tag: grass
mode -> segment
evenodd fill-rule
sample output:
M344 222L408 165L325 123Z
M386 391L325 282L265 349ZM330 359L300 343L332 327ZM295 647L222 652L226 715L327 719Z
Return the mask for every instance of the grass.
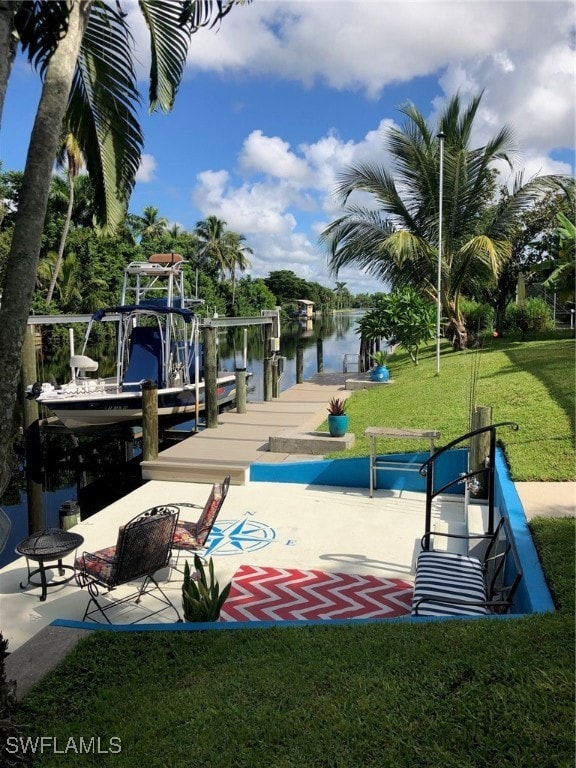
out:
M574 761L574 605L575 519L533 519L531 529L558 609L556 613L501 620L351 625L198 633L96 633L80 643L59 667L30 692L17 716L32 736L48 735L64 746L71 739L99 737L103 750L112 736L121 739L121 752L103 757L112 767L176 768L208 764L214 768L349 768L485 768L572 768ZM494 420L518 420L520 433L499 430L517 479L556 480L573 478L574 393L572 340L555 339L544 342L502 342L479 353L443 354L441 376L434 377L434 351L426 350L417 369L399 353L389 361L395 385L354 394L350 404L351 425L357 436L356 454L366 454L363 429L374 424L441 429L444 443L468 430L471 373L480 363L476 402L494 408ZM35 761L36 766L101 765L103 754L61 755L47 749ZM388 450L413 449L415 442L389 441Z
M104 749L112 736L121 740L121 753L107 756L108 764L122 768L175 768L207 764L214 768L378 768L412 766L423 768L471 768L496 765L500 768L572 768L574 759L573 724L574 638L574 520L541 520L534 521L534 535L559 607L557 613L499 621L433 622L417 626L401 623L204 633L95 633L79 645L62 664L26 697L19 719L32 724L30 735L51 735L62 746L72 737L99 737ZM47 751L36 759L37 766L100 765L103 755L61 756Z
M368 439L363 434L367 425L441 430L439 445L445 444L470 430L471 403L492 407L492 422L513 421L521 426L517 432L504 428L499 429L497 435L505 450L513 479L517 481L564 481L576 479L575 432L575 414L574 339L561 336L557 338L529 341L489 340L483 349L452 353L442 350L440 376L436 375L435 345L423 349L419 366L414 366L406 353L399 350L390 357L388 365L395 383L353 393L347 408L350 419L350 430L356 434L356 442L352 450L333 454L334 458L366 455L369 451ZM428 441L381 439L378 444L379 451L386 453L429 449Z

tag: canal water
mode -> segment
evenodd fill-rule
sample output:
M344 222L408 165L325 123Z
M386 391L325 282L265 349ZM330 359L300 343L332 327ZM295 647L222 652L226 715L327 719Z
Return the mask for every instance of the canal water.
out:
M60 508L70 500L80 504L83 519L138 486L140 473L137 461L139 450L138 440L134 446L135 462L124 466L121 458L124 449L119 440L113 440L105 444L95 443L82 458L84 465L73 469L65 461L61 470L56 463L44 474L43 506L45 527L59 527ZM282 372L279 383L281 392L291 387L297 382L297 364L300 360L303 380L308 379L317 372L320 360L324 372L341 372L347 355L349 372L357 371L356 362L360 344L356 326L362 312L351 312L324 316L312 321L304 321L282 325L279 354L282 362ZM219 336L220 367L229 370L244 366L244 356L246 352L246 368L252 375L249 382L248 400L254 402L263 400L263 366L264 346L261 328L249 325L245 333L243 328L230 329ZM22 465L17 471L1 505L12 521L10 537L0 557L0 567L16 558L15 545L28 535L28 518L25 473ZM46 452L51 456L61 452L74 452L78 447L78 441L69 437L55 435L47 438L55 444ZM99 462L103 467L98 471Z

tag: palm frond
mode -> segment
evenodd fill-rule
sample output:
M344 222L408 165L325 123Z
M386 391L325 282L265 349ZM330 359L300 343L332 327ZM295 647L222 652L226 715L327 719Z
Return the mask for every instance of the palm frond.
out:
M79 57L67 112L67 124L83 150L88 171L94 183L94 200L96 209L99 213L98 225L106 232L112 233L123 221L141 156L143 137L136 114L140 99L135 85L136 79L131 57L132 38L123 17L108 5L97 3L92 10Z
M68 4L65 0L56 0L50 3L43 0L36 0L26 2L14 3L15 10L14 19L15 29L19 37L22 50L28 54L28 59L39 72L43 75L52 54L56 48L60 39L66 33L68 26L69 9Z
M213 27L225 17L231 10L234 5L250 4L253 0L184 0L180 20L182 24L189 25L192 33L205 26Z
M157 108L166 113L172 109L178 88L182 78L192 32L190 25L181 23L184 3L180 0L139 0L139 6L150 33L151 49L151 59L149 93L149 112L154 112Z

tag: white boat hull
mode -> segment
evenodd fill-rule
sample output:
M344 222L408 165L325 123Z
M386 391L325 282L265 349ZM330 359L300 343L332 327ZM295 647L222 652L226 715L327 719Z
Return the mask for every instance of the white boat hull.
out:
M71 394L65 388L41 395L36 399L43 405L69 429L74 430L99 427L104 428L136 424L142 422L142 395L140 391L132 392L88 391ZM158 415L159 419L180 416L194 416L196 412L196 388L193 384L187 386L158 390ZM236 384L234 375L218 378L216 394L219 407L234 401L236 396ZM199 401L198 412L202 414L205 408L204 397L204 383L198 387Z

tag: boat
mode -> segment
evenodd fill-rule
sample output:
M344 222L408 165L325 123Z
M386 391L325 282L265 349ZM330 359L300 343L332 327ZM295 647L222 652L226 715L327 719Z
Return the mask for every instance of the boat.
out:
M205 384L203 379L202 346L199 341L199 320L194 311L202 301L186 298L184 282L184 260L180 254L154 254L146 261L131 262L125 269L120 305L96 310L89 322L81 354L76 355L71 344L70 364L72 379L63 385L36 382L28 388L29 396L45 407L67 428L73 431L134 425L142 422L142 388L145 381L157 384L159 419L197 418L205 409ZM95 378L99 363L86 354L93 327L106 317L118 322L116 365L116 375L108 378ZM216 395L218 407L233 403L236 395L236 376L234 372L218 371L216 379Z

